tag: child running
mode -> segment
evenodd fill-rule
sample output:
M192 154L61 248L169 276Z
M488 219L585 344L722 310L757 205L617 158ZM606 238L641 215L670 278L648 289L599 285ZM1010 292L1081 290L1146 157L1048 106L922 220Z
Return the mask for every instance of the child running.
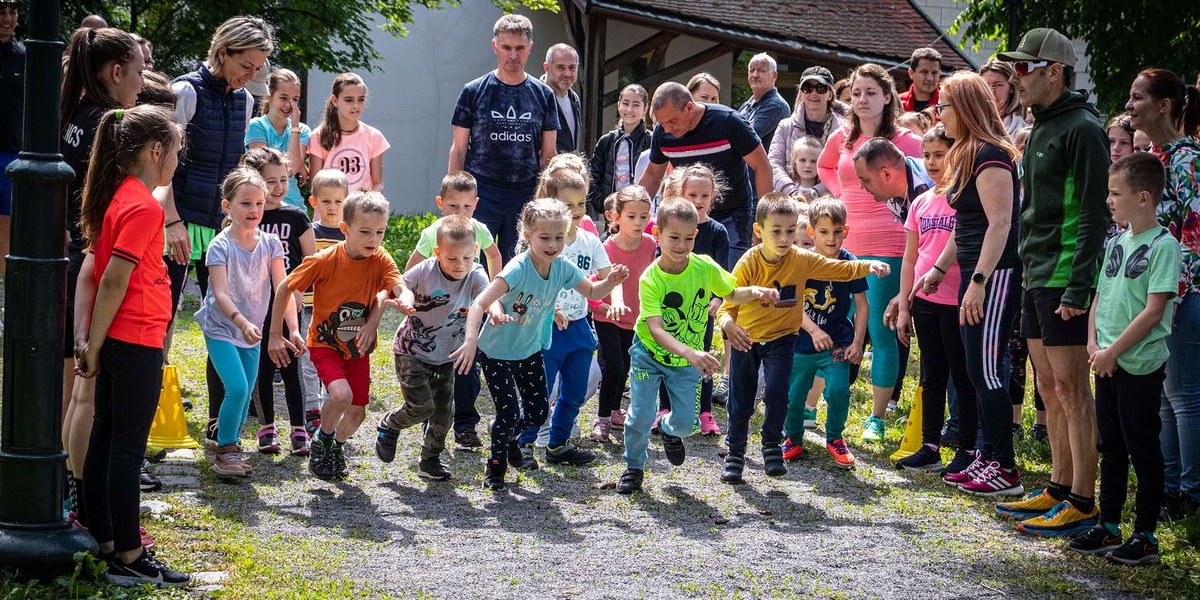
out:
M665 385L674 407L659 420L666 457L673 466L683 465L686 451L682 438L691 434L695 417L694 397L702 375L712 375L720 363L703 349L704 330L702 326L708 313L710 298L715 295L733 304L760 300L775 302L780 298L777 289L756 286L736 287L734 278L709 257L693 254L698 217L695 207L689 202L673 199L660 204L654 235L661 250L659 258L641 275L639 286L640 313L635 329L636 336L631 349L630 411L624 434L626 469L617 483L617 493L628 495L642 490L654 401L661 385Z
M98 544L101 559L108 563L107 580L124 585L156 584L182 587L191 577L170 568L143 547L139 530L140 504L139 473L160 394L164 356L163 345L171 315L169 280L163 258L165 214L150 190L169 184L178 164L180 134L170 110L150 105L106 112L99 122L82 195L81 228L95 261L92 282L96 286L88 337L75 345L76 373L85 378L96 378L93 427L84 467L87 476L85 489L79 492L89 518L89 532Z
M923 471L942 470L941 447L941 430L946 411L948 382L952 379L959 401L951 416L960 427L959 447L945 472L960 472L974 461L978 420L974 389L967 370L958 316L958 292L961 282L959 269L947 269L940 284L932 294L914 287L914 282L927 272L938 268L936 262L955 233L956 213L945 196L931 188L916 198L910 206L905 225L907 239L901 274L896 329L899 342L908 346L915 326L920 353L920 384L922 388L922 445L915 453L896 461L895 468ZM942 178L946 155L952 142L946 135L944 125L938 124L923 136L922 150L928 175L936 182Z
M471 174L465 171L454 171L446 175L442 181L439 195L435 199L435 203L444 216L422 230L417 243L406 265L406 270L411 269L418 264L433 255L438 227L444 218L456 215L466 216L475 229L475 239L484 253L489 280L494 278L499 271L502 261L499 249L487 226L473 217L479 199L477 195L477 182Z
M1166 339L1171 332L1174 309L1171 301L1177 296L1182 257L1179 242L1157 221L1156 212L1167 179L1161 162L1154 154L1139 152L1120 158L1110 167L1108 203L1114 221L1129 223L1129 227L1107 245L1106 256L1098 284L1089 327L1088 358L1095 375L1097 424L1100 461L1099 523L1068 543L1068 547L1080 553L1102 555L1119 564L1142 565L1159 562L1158 541L1154 534L1163 500L1164 462L1158 436L1162 427L1157 400L1161 394L1168 351ZM1119 526L1125 503L1130 463L1137 477L1133 533L1123 544Z
M405 319L397 329L393 345L396 372L404 397L404 404L388 413L378 425L375 452L382 462L389 463L394 460L400 430L426 422L417 476L432 480L447 480L453 475L441 459L447 434L453 423L455 377L451 352L463 343L468 307L488 284L487 276L474 263L479 250L476 238L478 229L469 217L458 213L438 220L432 257L418 263L403 275L404 283L412 293L414 314Z
M739 260L732 275L741 286L770 286L776 294L770 302L750 303L741 308L726 300L718 314L718 324L733 348L729 409L728 452L720 479L729 484L742 484L749 424L755 410L760 364L763 368L765 414L761 432L762 453L765 475L772 477L784 476L787 470L780 444L789 405L788 401L794 349L805 312L797 309L807 298L807 289L817 280L848 282L873 274L887 276L890 268L884 262L851 260L849 255L835 259L794 247L800 204L788 195L772 191L760 198L756 211L755 234L763 240ZM830 409L827 436L831 436L827 448L841 467L853 466L853 457L846 448L836 421L839 412L843 415L849 399L839 408L832 389L841 384L826 378L826 396ZM861 347L856 348L839 332L837 342L843 346L842 359L852 361L861 356ZM795 411L800 418L794 420L796 440L803 434L803 396L798 396ZM815 211L810 214L818 224L830 219L822 217L823 212ZM832 308L833 300L826 295L822 304L824 308ZM811 386L811 373L800 387L806 391ZM821 326L824 316L814 312L811 316ZM845 216L837 215L832 221L840 220L844 226ZM834 356L830 348L829 363Z
M345 174L336 169L323 169L314 175L310 183L309 203L316 219L312 224L316 251L321 251L346 239L340 228L343 214L343 205L348 193L348 184ZM320 408L327 396L308 353L303 353L300 358L305 404L305 430L312 437L320 425ZM304 294L304 307L301 315L300 330L307 332L311 322L313 307L313 293L310 287Z
M258 171L247 165L232 170L222 184L222 210L226 212L228 225L214 237L206 256L212 293L206 295L200 308L195 314L196 321L204 335L206 348L225 391L219 410L212 466L217 475L228 477L243 477L251 474L251 468L242 458L238 442L249 404L252 386L259 371L261 332L270 305L272 289L285 278L285 252L279 238L275 234L260 230L268 188ZM293 314L288 320L294 329L296 322ZM253 152L278 152L270 149L260 149Z
M366 190L383 191L383 154L390 148L390 144L379 130L360 121L366 102L367 88L361 77L353 73L343 73L334 78L331 95L327 100L322 122L313 132L318 141L309 147L310 171L316 172L326 167L339 169L346 175L350 191Z
M578 266L561 256L572 220L568 207L554 198L539 198L525 205L520 216L518 237L525 249L515 256L470 307L464 342L452 355L457 373L466 374L470 371L478 347L480 360L496 410L491 430L491 449L485 472L484 487L493 490L504 489L507 465L523 469L525 460L515 438L519 433L543 424L548 414L548 390L543 352L551 346L553 314L559 291L573 288L585 297L597 300L606 296L629 275L623 265L615 265L603 281L592 283ZM482 323L485 312L489 315L488 323Z
M261 147L249 151L243 158L243 163L259 172L268 187L265 209L258 224L259 229L277 236L283 246L285 274L289 274L300 265L304 258L315 253L316 246L311 224L304 209L284 202L288 186L288 167L282 154L273 148ZM274 382L272 378L277 368L268 355L260 355L257 376L257 414L261 423L257 438L258 452L266 454L275 454L281 451L278 432L275 423ZM282 378L290 426L289 437L292 455L305 456L309 453L310 434L304 428L305 399L301 382L300 362L294 361L279 370ZM271 316L269 310L261 326L268 328Z
M279 285L271 309L269 353L276 365L282 368L307 349L320 379L328 389L329 399L322 408L320 428L311 445L309 471L322 480L338 480L346 478L349 472L343 446L364 420L370 392L370 354L375 348L378 325L385 306L389 302L407 315L412 315L411 296L392 257L381 247L390 209L387 201L379 192L360 191L352 194L345 202L340 227L347 239L310 256ZM295 313L292 293L302 292L312 286L314 293L314 321L308 331L307 341L296 329L290 329L290 338L283 338L283 319Z
M644 188L634 184L622 188L607 199L605 218L612 224L610 235L603 245L610 260L625 265L631 274L622 284L622 296L630 310L617 318L611 318L607 315L610 305L608 299L601 299L593 314L599 349L598 357L602 374L599 396L598 417L589 436L591 441L610 442L610 433L623 431L627 414L620 406L631 365L630 352L634 337L634 328L639 315L638 288L641 275L654 260L658 245L653 236L643 231L650 217L651 198Z

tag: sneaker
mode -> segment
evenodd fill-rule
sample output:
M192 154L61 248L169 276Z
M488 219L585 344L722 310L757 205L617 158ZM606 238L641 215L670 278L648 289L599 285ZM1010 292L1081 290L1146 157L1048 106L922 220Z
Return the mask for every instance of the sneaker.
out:
M1017 530L1023 533L1043 537L1069 537L1083 532L1097 525L1099 521L1099 511L1094 506L1090 513L1084 513L1075 508L1070 502L1063 500L1044 514L1026 519L1018 524Z
M260 428L260 430L257 435L258 452L264 454L275 454L280 453L281 449L276 428L273 424L269 424Z
M890 412L894 412L898 410L898 401L894 399L891 399L886 406L886 411L890 413Z
M459 448L468 450L480 449L483 445L482 441L474 429L454 432L454 439Z
M212 464L214 472L219 476L230 477L243 477L249 475L250 471L250 467L245 463L237 444L230 444L218 447L213 450L213 457Z
M1045 424L1034 424L1030 430L1030 437L1036 442L1043 445L1048 444L1048 431Z
M549 464L566 464L574 466L583 466L591 463L596 460L596 456L590 452L580 449L569 441L558 447L548 447L546 453L546 459Z
M727 374L722 377L715 379L712 394L712 399L715 404L726 405L729 392L729 378Z
M217 419L210 419L205 427L205 438L206 446L210 449L216 448L218 446L217 441L217 433L218 425Z
M651 432L655 434L661 434L660 421L662 417L670 413L670 410L666 409L662 409L657 413L655 418L652 424Z
M624 429L627 418L627 412L623 409L611 411L610 418L611 431L622 432Z
M1024 428L1021 423L1011 423L1011 435L1014 442L1023 440L1025 436L1025 432Z
M725 458L720 479L724 483L735 485L744 483L743 474L745 462L743 456L728 454Z
M1103 555L1118 548L1122 545L1122 539L1120 535L1111 533L1105 525L1099 523L1083 533L1076 536L1066 544L1069 549L1082 554L1095 555Z
M320 427L320 410L316 409L305 412L305 429L311 438L316 436L316 434Z
M1164 495L1162 508L1160 513L1162 520L1176 521L1185 519L1195 514L1200 513L1200 505L1193 501L1188 496L1181 493L1167 493Z
M290 454L294 456L308 456L310 451L309 447L311 439L310 436L303 428L292 430L290 437L292 449Z
M155 546L155 541L153 537L149 534L145 527L139 526L139 534L141 545L145 548L151 548Z
M510 444L510 455L509 464L512 464L512 449L515 445L520 456L520 463L512 466L524 470L537 470L539 467L535 457L533 444L528 444L518 447L515 441Z
M940 436L939 443L940 447L958 447L958 433L956 429L947 428L942 431Z
M662 434L664 451L669 462L675 466L679 466L684 463L686 455L685 446L681 437L664 434Z
M149 472L149 462L144 459L139 476L139 483L141 492L151 492L159 490L164 486L159 479Z
M137 586L148 584L159 586L181 587L191 581L191 575L173 570L157 559L151 551L144 549L142 554L130 564L123 563L113 555L108 561L108 569L105 574L105 578L112 583L124 586Z
M817 409L814 407L809 407L806 405L804 409L804 422L803 427L806 429L815 429L817 425L816 419L817 417Z
M482 485L483 489L495 491L503 490L505 486L505 475L507 466L504 461L497 459L489 459L485 467L484 479Z
M1160 560L1157 542L1152 540L1144 532L1136 532L1118 548L1108 553L1105 558L1117 563L1132 566L1138 566L1156 563Z
M324 440L319 433L312 441L310 448L310 454L308 463L310 473L319 479L327 481L335 479L336 473L333 458L333 447L336 443L331 440Z
M835 465L840 468L847 469L853 468L855 464L855 458L846 445L844 439L838 438L826 444L826 448L835 461Z
M713 415L711 412L702 412L699 416L699 434L707 436L716 436L721 434L722 432Z
M781 448L778 446L770 446L762 448L762 453L764 465L764 473L769 477L781 477L787 475L787 468L783 457Z
M871 415L864 424L863 431L860 438L865 442L876 443L882 442L884 438L885 428L884 422L881 418Z
M1040 488L1032 491L1019 501L997 504L995 508L996 515L1002 518L1022 521L1044 515L1060 503L1059 501L1049 494L1048 490Z
M340 480L345 479L349 476L349 471L348 462L346 456L346 442L334 442L331 451L331 455L336 479Z
M396 452L399 431L391 428L381 422L377 427L377 434L374 448L377 456L383 463L390 463L394 460Z
M781 447L782 453L784 460L792 461L800 459L804 456L805 450L802 443L794 443L790 438L786 438Z
M995 496L1004 495L1013 496L1025 493L1020 481L1020 472L1015 468L1007 471L999 466L998 462L992 461L983 470L979 471L975 478L958 486L959 490L979 496Z
M899 459L895 464L896 469L901 470L926 471L939 471L944 468L939 451L929 446L923 444L915 453L906 457Z
M947 486L956 487L973 479L978 472L985 468L987 463L972 450L959 449L950 463L939 473Z
M588 439L595 442L607 443L611 441L611 419L598 418L594 424L591 432L588 436Z
M629 495L642 490L644 475L644 470L628 468L624 471L620 477L616 486L616 490L618 494Z
M419 461L417 474L419 477L435 481L440 481L449 480L452 476L452 474L439 457L433 457L431 458L423 458Z

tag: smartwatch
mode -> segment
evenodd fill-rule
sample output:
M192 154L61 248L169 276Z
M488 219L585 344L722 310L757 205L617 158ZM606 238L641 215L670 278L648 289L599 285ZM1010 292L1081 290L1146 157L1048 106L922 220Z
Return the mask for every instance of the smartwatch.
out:
M987 283L988 277L981 273L975 272L972 276L972 282L977 284L984 285Z

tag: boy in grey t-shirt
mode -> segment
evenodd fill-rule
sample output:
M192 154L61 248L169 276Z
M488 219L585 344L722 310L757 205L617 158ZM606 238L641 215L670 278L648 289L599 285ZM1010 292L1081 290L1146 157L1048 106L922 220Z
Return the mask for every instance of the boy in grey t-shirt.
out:
M427 421L417 476L433 480L450 479L451 473L441 460L447 433L452 426L454 373L449 354L463 344L468 307L488 284L487 275L474 263L479 251L471 219L458 215L443 218L437 228L434 256L419 263L403 275L404 283L413 291L415 314L407 318L397 329L393 347L396 370L405 399L404 404L388 413L379 424L375 450L381 461L389 463L394 460L399 430Z

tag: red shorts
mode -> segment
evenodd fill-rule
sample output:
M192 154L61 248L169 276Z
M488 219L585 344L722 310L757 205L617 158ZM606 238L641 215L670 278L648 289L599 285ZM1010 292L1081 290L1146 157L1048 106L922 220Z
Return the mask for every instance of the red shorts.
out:
M334 349L323 347L308 347L310 359L321 381L327 388L334 382L340 380L346 380L352 390L352 406L367 406L369 402L370 374L370 355L347 361Z

